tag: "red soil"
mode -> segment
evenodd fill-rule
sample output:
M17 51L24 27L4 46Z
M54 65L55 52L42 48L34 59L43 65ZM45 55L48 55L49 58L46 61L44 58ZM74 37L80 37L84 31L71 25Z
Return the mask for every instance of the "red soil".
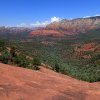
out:
M27 69L11 66L3 64L0 64L0 100L100 100L100 82L95 83L91 83L80 81L64 75L59 74L48 69L41 67L42 68L38 71L35 71Z

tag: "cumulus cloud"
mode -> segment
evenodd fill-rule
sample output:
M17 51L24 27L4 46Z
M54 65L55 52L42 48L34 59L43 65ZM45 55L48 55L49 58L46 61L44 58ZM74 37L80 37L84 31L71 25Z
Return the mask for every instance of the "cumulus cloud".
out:
M52 17L51 20L51 22L59 22L60 20L60 18L54 17Z
M16 26L19 27L44 27L49 24L55 22L59 22L61 19L57 17L52 17L50 20L44 21L43 22L37 21L33 23L27 24L26 23L22 23Z
M34 23L32 23L28 26L33 27L45 27L48 23L49 25L49 21L40 22L38 21Z

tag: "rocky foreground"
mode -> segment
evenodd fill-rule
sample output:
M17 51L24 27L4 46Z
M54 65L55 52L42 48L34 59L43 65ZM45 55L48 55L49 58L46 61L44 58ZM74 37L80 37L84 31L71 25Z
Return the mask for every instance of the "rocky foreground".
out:
M50 70L46 69L42 67L41 68L39 71L35 71L27 69L11 66L3 64L0 64L0 100L100 100L100 82L92 83L85 82L77 80L67 76L59 74Z

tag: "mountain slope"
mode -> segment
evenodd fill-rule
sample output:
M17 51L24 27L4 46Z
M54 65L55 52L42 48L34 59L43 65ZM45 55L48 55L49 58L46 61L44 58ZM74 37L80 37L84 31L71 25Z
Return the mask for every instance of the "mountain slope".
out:
M3 37L9 37L9 38L13 36L13 38L16 37L20 38L20 37L24 38L23 37L25 38L24 34L25 35L26 35L27 38L27 35L32 36L30 37L37 36L57 36L72 35L82 33L86 33L87 31L96 29L100 29L100 16L93 16L95 17L83 18L79 18L71 20L65 19L62 20L58 22L54 22L48 25L44 28L32 28L16 27L0 27L0 36ZM27 33L25 34L22 33Z
M56 30L64 34L72 35L73 34L83 33L88 31L94 29L100 28L100 16L96 17L92 17L86 18L79 18L71 20L64 19L59 22L55 22L48 25L47 25L46 29L51 29L49 30L53 29L51 30Z
M33 30L30 34L32 36L57 36L55 37L60 36L69 35L73 35L81 33L86 33L86 32L91 30L98 29L100 28L100 16L93 16L95 17L83 18L79 18L71 20L65 19L62 20L58 22L54 22L48 25L44 28L42 28L37 30Z
M35 71L21 68L17 67L15 67L3 64L0 63L0 100L100 100L100 83L89 83L81 81L76 80L70 77L59 74L56 73L50 70L46 69L42 67L41 68L39 71Z

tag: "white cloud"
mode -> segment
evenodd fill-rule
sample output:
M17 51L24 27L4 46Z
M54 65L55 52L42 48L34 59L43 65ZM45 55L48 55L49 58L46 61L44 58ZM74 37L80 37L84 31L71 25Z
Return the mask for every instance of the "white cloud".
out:
M100 16L100 14L95 14L97 15L93 15L96 16Z
M20 23L22 24L18 24L17 27L27 27L27 24L25 23Z
M95 14L97 15L89 16L85 16L82 18L87 18L91 17L100 16L100 14Z
M52 17L51 19L43 22L37 21L33 23L29 24L23 23L17 25L17 27L44 27L49 24L55 22L59 22L61 19L57 17Z
M90 16L85 16L82 18L88 18L92 16Z
M51 20L51 22L58 22L62 19L56 17L52 17Z
M34 23L32 23L28 26L33 27L45 27L48 23L49 25L49 21L40 22L38 21Z

